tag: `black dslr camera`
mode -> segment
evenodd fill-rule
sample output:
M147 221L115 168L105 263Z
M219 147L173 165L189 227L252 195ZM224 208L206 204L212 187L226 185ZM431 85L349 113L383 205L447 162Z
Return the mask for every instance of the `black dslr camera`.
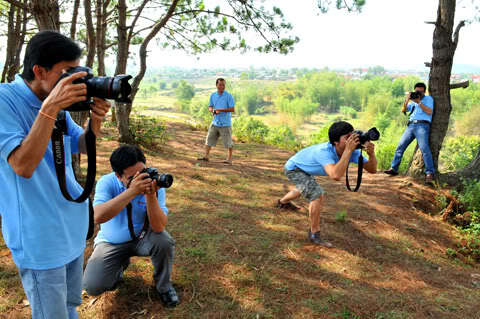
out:
M131 87L128 81L133 77L130 75L118 75L113 77L99 76L93 76L93 71L88 67L79 66L70 68L60 76L58 81L77 72L87 72L86 76L77 79L72 83L76 84L85 83L87 87L87 100L73 104L64 110L71 111L87 111L91 109L92 102L91 97L97 97L105 99L112 99L119 102L131 103L131 101L128 97L131 92Z
M422 97L421 93L416 91L412 91L414 92L410 92L410 96L409 99L411 100L415 100Z
M360 130L356 130L352 132L359 135L360 144L357 147L357 149L359 149L368 141L377 141L380 137L380 132L374 127L365 132L364 132Z
M145 173L149 174L149 178L156 181L157 186L161 187L162 188L168 188L172 185L173 181L173 176L170 174L159 174L157 169L155 168L145 168L139 173Z

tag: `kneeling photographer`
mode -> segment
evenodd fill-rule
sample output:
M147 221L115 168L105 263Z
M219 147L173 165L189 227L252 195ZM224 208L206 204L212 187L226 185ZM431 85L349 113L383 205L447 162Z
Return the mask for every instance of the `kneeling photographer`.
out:
M276 205L278 208L295 210L299 208L290 202L302 195L309 201L309 207L310 227L308 231L308 240L314 244L330 248L332 244L322 239L320 231L320 214L323 209L323 205L325 196L323 188L316 183L315 176L328 176L332 179L338 181L345 175L350 162L359 163L359 159L361 155L360 147L364 147L368 156L368 160L365 159L363 167L368 173L376 173L377 167L377 161L375 156L374 145L368 139L375 140L379 138L379 134L374 127L365 134L359 131L354 131L353 127L349 122L340 121L331 125L328 132L329 142L311 146L301 150L287 161L284 168L285 174L290 181L295 184L295 188L279 199Z
M89 259L84 273L83 284L88 294L95 296L105 291L114 289L123 276L123 272L129 266L130 256L150 256L154 267L154 281L161 300L166 307L174 307L179 304L179 299L170 281L174 255L175 242L166 230L168 210L165 201L165 188L170 187L173 179L171 175L158 173L155 169L145 167L146 160L142 151L136 146L125 145L115 150L110 157L110 161L113 172L102 177L97 183L94 201L94 209L95 223L102 225L95 239L94 251Z

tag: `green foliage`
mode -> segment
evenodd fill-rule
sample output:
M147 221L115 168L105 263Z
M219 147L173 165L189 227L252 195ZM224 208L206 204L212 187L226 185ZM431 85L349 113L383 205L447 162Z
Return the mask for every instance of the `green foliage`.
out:
M471 162L476 155L478 151L480 143L480 136L460 136L456 137L450 137L445 140L440 154L440 158L443 169L447 171L456 171L462 169Z
M263 99L257 87L251 85L247 87L242 87L239 89L235 90L233 94L235 99L236 109L241 114L246 114L251 115L265 112L262 107L263 103Z
M195 94L195 90L193 84L191 84L185 81L186 80L181 80L178 85L175 91L177 98L177 99L187 101L191 100L194 96Z
M268 135L269 133L269 128L262 121L246 116L241 116L234 119L233 124L233 133L240 141L244 142L248 142L263 143Z
M347 214L346 210L342 210L342 211L336 213L335 218L336 221L341 222L345 222L346 220Z
M466 206L468 210L480 212L480 180L468 180L464 182L464 189L462 193L458 196L460 201Z
M171 83L171 87L172 89L176 89L179 85L179 82L175 81Z
M154 117L136 114L135 114L130 117L130 129L133 133L134 137L136 143L144 146L150 149L166 143L168 137L165 124L161 121Z
M189 102L189 109L187 113L189 113L198 123L200 127L206 129L211 124L212 120L212 114L209 112L208 107L209 102L208 98L204 98L200 99L194 98L190 104Z
M311 145L324 143L325 142L329 142L328 132L329 128L333 123L329 123L325 125L321 128L321 129L310 135L310 136L307 140L307 145Z
M282 125L280 126L275 126L270 128L269 133L265 141L268 144L280 147L291 150L297 150L301 148L301 143L298 138L294 135L293 131L286 125Z

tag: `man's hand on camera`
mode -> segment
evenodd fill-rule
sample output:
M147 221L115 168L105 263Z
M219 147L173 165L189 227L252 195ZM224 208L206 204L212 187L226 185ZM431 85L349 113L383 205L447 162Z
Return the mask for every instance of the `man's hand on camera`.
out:
M61 80L55 85L42 104L42 110L46 111L50 116L56 116L59 111L68 107L75 103L80 102L86 100L87 88L85 83L73 84L72 82L79 78L87 75L87 72L79 72L67 77L66 77Z
M422 103L421 102L421 98L417 98L419 99L414 99L413 101L418 104Z
M374 156L375 154L375 146L372 142L368 141L364 144L364 147L369 157Z
M130 189L138 195L141 194L146 194L147 191L151 191L151 189L152 179L150 178L148 173L141 173L137 172L133 177L128 188Z
M110 102L107 101L101 98L96 97L92 97L94 103L91 106L91 111L92 109L91 116L91 127L95 135L98 136L100 132L100 130L101 124L109 110L111 106Z
M213 114L214 114L214 108L210 106L209 107L209 112Z
M151 185L148 185L146 190L144 194L148 197L148 196L152 196L152 194L155 198L157 196L155 195L158 189L160 189L160 187L158 187L155 180L152 180L150 184Z
M359 135L355 133L354 133L350 135L346 141L345 151L346 150L347 150L351 153L355 150L357 146L360 142L359 137Z

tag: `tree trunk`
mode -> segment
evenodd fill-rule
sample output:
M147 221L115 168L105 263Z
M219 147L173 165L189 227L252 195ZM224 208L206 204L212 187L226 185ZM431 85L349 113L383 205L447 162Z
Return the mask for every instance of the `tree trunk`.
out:
M52 30L59 31L60 29L59 6L57 0L31 0L30 5L30 10L35 19L35 20L40 31L47 30Z
M75 0L74 3L72 18L72 22L70 28L70 38L73 40L75 40L76 33L76 29L77 23L80 0Z
M27 13L25 8L10 5L8 16L8 23L6 57L0 82L10 82L14 80L14 76L20 70L20 54L23 47L26 31L27 17ZM25 5L27 0L22 0Z
M97 38L96 41L97 63L97 73L100 77L106 75L105 64L105 48L107 25L107 10L110 0L97 0L95 12L96 12L96 34Z
M84 0L85 21L86 25L87 39L87 53L86 66L92 68L93 66L96 50L96 38L95 31L93 26L92 15L91 0Z
M117 57L117 61L115 75L120 74L125 74L128 59L129 43L127 35L127 28L126 24L127 14L126 0L119 0L117 6L118 19L117 24L117 36L118 40ZM129 118L132 107L132 103L122 103L116 102L115 106L117 121L117 126L120 136L120 142L132 144L134 141L133 135L129 126Z
M480 145L477 154L473 161L462 170L456 172L443 174L440 175L439 179L441 183L446 183L452 186L454 186L459 190L463 189L463 185L462 181L466 179L480 179Z
M433 98L435 103L430 134L430 147L433 158L435 170L438 171L438 160L441 147L447 131L451 112L450 87L450 78L454 54L458 43L458 32L463 25L463 21L457 26L457 30L453 33L455 10L455 1L449 0L439 0L439 3L432 45L433 53L429 78L429 93ZM423 176L423 169L424 165L421 152L417 150L411 163L408 174L413 177L418 177Z

